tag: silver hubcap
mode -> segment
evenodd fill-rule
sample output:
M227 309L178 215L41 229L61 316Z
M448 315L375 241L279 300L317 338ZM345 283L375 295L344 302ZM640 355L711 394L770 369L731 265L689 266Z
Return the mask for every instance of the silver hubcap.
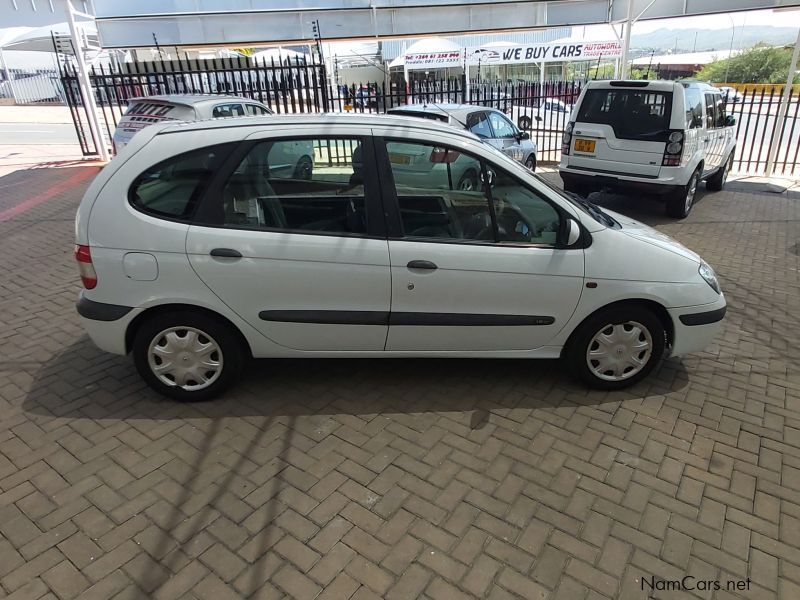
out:
M165 329L153 338L148 351L148 362L151 369L161 382L169 386L177 386L188 391L196 391L207 387L219 378L223 367L223 355L216 341L204 332L196 328L179 326Z
M689 186L686 197L685 204L685 209L687 213L690 209L696 192L698 179L696 175L694 175L691 180Z
M644 368L650 359L653 347L652 338L649 330L638 322L629 321L621 324L609 324L596 333L589 344L586 355L587 364L594 375L601 379L609 381L619 381L632 377Z

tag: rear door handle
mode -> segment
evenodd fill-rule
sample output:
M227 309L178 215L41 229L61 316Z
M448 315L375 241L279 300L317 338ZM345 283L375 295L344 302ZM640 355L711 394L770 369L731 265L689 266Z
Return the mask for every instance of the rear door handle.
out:
M407 264L407 268L412 269L416 269L435 270L438 268L436 264L430 261L424 260L412 260Z
M235 258L241 258L242 254L238 251L233 249L227 248L215 248L210 251L210 255L214 257Z

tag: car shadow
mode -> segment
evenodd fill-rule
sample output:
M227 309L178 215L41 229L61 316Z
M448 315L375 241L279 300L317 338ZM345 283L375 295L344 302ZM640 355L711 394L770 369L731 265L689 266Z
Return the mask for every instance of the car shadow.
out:
M100 352L85 335L37 369L23 404L24 410L36 414L81 419L127 419L138 415L163 419L205 416L210 417L259 415L266 416L344 414L411 413L527 408L531 409L589 405L593 406L630 399L679 392L688 385L688 374L683 363L677 358L666 359L644 380L625 390L609 392L591 390L574 380L557 360L411 358L405 359L263 359L251 361L238 384L217 400L200 403L180 403L165 398L149 389L139 377L130 358Z
M665 214L665 200L656 197L620 195L604 191L591 192L587 197L588 200L604 208L617 212L651 226L674 223L679 220ZM694 201L694 207L701 203L706 193L699 185Z

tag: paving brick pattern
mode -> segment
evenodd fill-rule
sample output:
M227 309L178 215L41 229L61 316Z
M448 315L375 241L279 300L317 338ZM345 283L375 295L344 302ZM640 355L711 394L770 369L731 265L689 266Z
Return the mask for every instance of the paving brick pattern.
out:
M81 331L73 307L77 278L71 255L74 214L83 185L0 225L0 598L190 598L218 600L229 598L517 598L581 600L645 598L642 577L723 581L751 578L750 591L655 592L654 598L800 598L800 263L800 198L785 194L751 193L742 187L704 197L686 222L663 220L659 206L611 198L608 204L646 220L700 252L716 267L730 304L723 333L706 352L666 363L649 379L624 393L593 393L572 382L555 362L437 360L262 361L248 371L241 385L220 402L180 405L155 396L140 382L129 359L99 353ZM0 195L8 206L66 174L42 169L0 178Z

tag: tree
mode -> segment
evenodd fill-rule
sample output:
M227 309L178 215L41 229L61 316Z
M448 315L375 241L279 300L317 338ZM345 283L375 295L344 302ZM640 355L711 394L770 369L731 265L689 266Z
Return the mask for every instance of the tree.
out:
M791 60L791 49L776 47L770 47L760 44L727 59L717 60L708 64L696 74L698 79L724 83L728 82L741 83L785 83ZM795 81L799 80L795 73Z

